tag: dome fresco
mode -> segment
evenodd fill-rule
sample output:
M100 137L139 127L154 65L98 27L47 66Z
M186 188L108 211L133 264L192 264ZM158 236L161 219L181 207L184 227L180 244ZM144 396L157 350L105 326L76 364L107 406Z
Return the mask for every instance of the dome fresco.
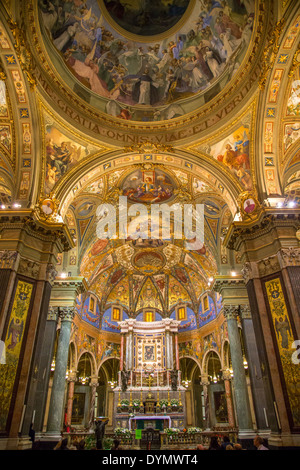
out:
M251 40L255 20L254 1L226 0L221 1L207 0L173 0L169 2L110 1L80 0L50 2L46 0L39 0L40 23L48 52L57 70L65 77L67 70L74 88L83 87L93 93L92 103L102 111L117 118L136 121L157 121L175 118L190 112L214 98L226 85L237 72L245 57ZM153 35L147 35L151 29Z

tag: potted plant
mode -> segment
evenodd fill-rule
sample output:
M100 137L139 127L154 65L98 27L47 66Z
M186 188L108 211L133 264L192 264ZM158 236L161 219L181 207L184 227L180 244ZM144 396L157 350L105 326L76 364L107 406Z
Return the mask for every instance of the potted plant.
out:
M202 429L197 427L190 427L190 429L189 427L187 431L188 433L189 434L194 434L202 432Z
M179 400L178 400L174 398L172 399L171 400L171 406L173 410L177 410L179 407Z
M168 440L172 440L174 436L175 437L179 432L179 429L177 428L166 428L165 430L166 434L167 432Z
M121 402L121 410L124 411L128 410L129 406L129 400L127 399L122 399Z
M91 450L92 448L96 448L96 440L94 435L89 435L85 437L85 449L87 450Z
M111 450L111 449L113 445L113 439L111 438L104 438L103 441L103 449L106 450Z
M122 428L118 427L119 428L115 428L114 433L116 437L123 438L130 438L131 436L131 432L130 430L126 428Z
M140 399L134 399L132 403L133 409L135 410L139 410L141 402Z

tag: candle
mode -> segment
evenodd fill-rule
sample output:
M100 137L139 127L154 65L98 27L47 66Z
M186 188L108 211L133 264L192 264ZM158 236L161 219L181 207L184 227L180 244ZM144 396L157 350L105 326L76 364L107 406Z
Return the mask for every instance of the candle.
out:
M142 378L143 374L143 372L141 368L141 388L143 384Z
M159 387L159 373L157 368L157 387Z

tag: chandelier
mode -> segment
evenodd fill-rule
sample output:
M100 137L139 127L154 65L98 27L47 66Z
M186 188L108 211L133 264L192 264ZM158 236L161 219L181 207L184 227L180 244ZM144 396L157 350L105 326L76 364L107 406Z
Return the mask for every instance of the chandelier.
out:
M78 379L81 383L82 385L86 385L88 383L89 379L89 378L86 374L86 359L87 357L85 353L84 364L84 370L83 375L78 377Z

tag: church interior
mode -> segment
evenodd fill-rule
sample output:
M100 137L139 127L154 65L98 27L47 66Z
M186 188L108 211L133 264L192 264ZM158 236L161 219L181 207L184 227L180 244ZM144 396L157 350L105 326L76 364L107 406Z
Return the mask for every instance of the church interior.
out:
M195 449L198 444L208 448L211 437L225 434L246 449L252 449L255 436L262 436L270 450L300 448L300 100L300 8L298 0L36 0L1 0L0 9L0 450L52 449L62 437L85 441L86 449L96 447L95 428L105 422L101 445L110 450L113 440L119 439L123 449ZM195 215L195 207L202 207L203 241L195 243L195 231L185 230L182 212ZM149 211L165 207L166 213L154 223Z

